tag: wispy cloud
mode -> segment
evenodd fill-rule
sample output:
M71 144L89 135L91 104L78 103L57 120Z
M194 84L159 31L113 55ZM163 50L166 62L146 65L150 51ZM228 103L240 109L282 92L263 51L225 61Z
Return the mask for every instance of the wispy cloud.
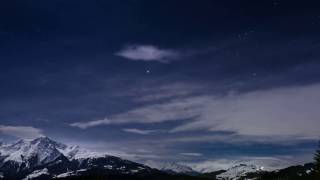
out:
M173 50L165 49L161 49L155 46L151 45L131 45L133 46L128 46L118 52L115 53L115 55L123 57L127 59L138 61L157 61L163 63L167 63L173 60L178 58L180 56L178 52Z
M255 91L247 93L226 95L222 97L217 97L210 95L178 98L155 104L148 105L133 109L123 113L114 115L107 119L88 122L79 122L70 125L77 127L85 128L109 124L140 123L159 123L169 121L173 121L191 119L192 121L174 128L170 131L173 133L179 132L204 130L209 131L219 131L234 132L235 134L247 137L259 137L263 136L268 137L272 136L283 137L307 138L309 139L316 138L320 135L317 127L320 126L318 119L320 112L317 107L320 107L320 84L306 86L278 88L274 89Z
M179 101L174 100L163 104L156 104L148 106L137 108L121 114L114 115L109 118L104 118L106 119L84 122L76 122L71 124L72 127L76 127L84 129L97 126L112 124L138 123L159 123L167 121L173 121L194 118L197 116L203 107L203 104L211 98L204 96L200 97L193 97L179 100Z
M180 155L187 156L191 156L196 157L203 156L203 154L199 153L179 153Z
M258 136L258 135L254 136L250 135L240 135L236 133L217 133L219 134L207 135L196 135L198 136L191 135L181 136L164 139L163 138L162 143L172 144L179 143L220 143L225 144L242 145L246 144L247 145L251 145L259 143L266 144L273 144L286 145L290 146L291 145L295 145L304 142L315 142L315 138L309 138L307 139L303 137L297 136L268 136L262 135Z
M142 107L134 109L124 113L112 116L110 119L113 123L117 124L134 122L135 123L159 123L167 121L173 121L194 118L197 116L203 107L203 104L209 100L210 100L210 97L204 96L198 97L192 97L183 99L168 101L165 103L156 104Z
M43 133L41 129L36 128L29 126L10 126L0 125L0 134L3 134L16 137L19 138L34 138L38 137L43 136Z
M138 134L145 135L155 132L155 130L145 130L133 128L130 128L126 129L121 129L124 131L130 133Z
M180 126L172 130L172 132L177 132L195 130L206 129L212 131L232 131L242 135L265 136L288 136L311 137L317 138L320 135L317 127L320 126L320 121L317 120L320 115L318 108L320 104L320 85L309 85L311 86L281 88L261 91L257 91L244 94L226 96L222 98L218 98L206 104L196 121Z
M156 86L152 83L148 88L139 89L132 92L136 94L137 97L133 99L138 102L151 102L161 100L161 101L179 98L189 96L195 93L199 92L204 91L206 87L202 84L190 83L176 82L176 83L161 85L157 84Z
M81 128L82 129L86 129L92 127L104 125L107 125L111 123L109 119L105 118L106 119L97 120L86 122L77 122L70 124L70 126L75 127Z

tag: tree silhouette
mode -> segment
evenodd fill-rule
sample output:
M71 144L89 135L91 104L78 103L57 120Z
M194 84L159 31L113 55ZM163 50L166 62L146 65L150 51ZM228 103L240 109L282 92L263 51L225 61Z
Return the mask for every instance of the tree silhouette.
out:
M314 169L316 174L319 176L320 176L320 140L319 142L319 146L318 144L319 149L317 150L314 158L315 162L315 169Z

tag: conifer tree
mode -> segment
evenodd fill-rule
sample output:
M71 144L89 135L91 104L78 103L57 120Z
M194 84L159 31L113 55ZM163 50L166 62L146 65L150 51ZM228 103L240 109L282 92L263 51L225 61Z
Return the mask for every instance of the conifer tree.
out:
M315 161L315 169L314 169L316 174L319 176L320 176L320 140L319 143L318 148L319 148L316 152L314 159Z

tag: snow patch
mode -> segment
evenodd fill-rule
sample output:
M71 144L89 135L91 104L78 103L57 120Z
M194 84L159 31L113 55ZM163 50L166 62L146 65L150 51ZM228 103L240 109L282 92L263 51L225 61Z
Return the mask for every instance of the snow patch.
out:
M113 166L111 165L104 165L104 169L105 168L110 170L113 169Z
M229 169L225 172L221 174L217 175L217 179L235 179L233 180L239 179L244 176L248 174L248 173L262 171L260 167L253 165L249 165L241 164L236 166L235 166Z
M41 170L37 170L33 172L24 178L23 180L28 180L33 179L39 177L43 175L49 175L48 169L46 168L45 168Z
M84 172L88 170L86 169L81 169L79 170L75 171L77 172Z
M233 167L240 165L240 164L253 165L257 166L258 169L265 171L272 171L288 167L296 163L283 159L274 158L270 157L247 157L249 158L238 159L240 160L221 159L204 161L200 162L190 163L186 163L186 165L190 167L196 171L202 173L207 173L222 170L227 170Z
M306 173L309 174L313 171L310 170L306 170Z
M75 172L71 171L69 172L64 173L54 176L54 178L63 178L71 176L75 176L76 175Z
M67 147L59 148L58 147L59 152L70 159L81 159L94 158L98 158L104 157L108 156L104 153L101 153L90 151L87 150L78 146L65 146Z
M52 178L63 178L72 176L76 176L80 175L81 172L84 172L88 170L89 169L79 169L81 170L71 171L57 175L56 175Z
M150 159L148 162L147 160L145 164L153 168L164 171L171 171L177 173L188 173L195 172L192 168L185 165L184 165L177 163L160 162L150 161Z

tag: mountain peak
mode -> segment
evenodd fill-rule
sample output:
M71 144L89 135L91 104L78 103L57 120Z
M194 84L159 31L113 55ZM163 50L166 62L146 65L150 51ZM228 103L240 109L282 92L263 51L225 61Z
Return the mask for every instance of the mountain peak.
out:
M40 137L39 137L32 140L31 141L32 144L36 144L41 145L39 144L45 145L49 145L54 146L58 148L66 148L66 145L63 144L53 140L48 137L44 136Z
M55 141L54 141L47 137L37 137L39 138L31 139L21 139L14 143L5 145L0 147L0 152L1 156L3 156L5 161L12 161L17 162L21 164L21 163L36 159L36 164L39 165L47 163L52 161L59 157L61 154L58 150L57 148L62 148L67 146L65 145L64 145Z
M116 157L98 153L83 149L78 146L68 146L55 141L47 137L41 137L33 139L22 139L14 143L0 146L0 173L4 171L4 176L12 177L16 178L17 174L19 174L27 179L31 179L31 177L45 176L56 177L62 177L76 175L95 169L103 170L105 172L103 173L114 172L125 174L148 173L153 171L158 172L146 166ZM26 174L30 174L29 175L25 177Z
M33 141L54 141L49 138L50 137L45 136L39 136L41 137L34 138Z

